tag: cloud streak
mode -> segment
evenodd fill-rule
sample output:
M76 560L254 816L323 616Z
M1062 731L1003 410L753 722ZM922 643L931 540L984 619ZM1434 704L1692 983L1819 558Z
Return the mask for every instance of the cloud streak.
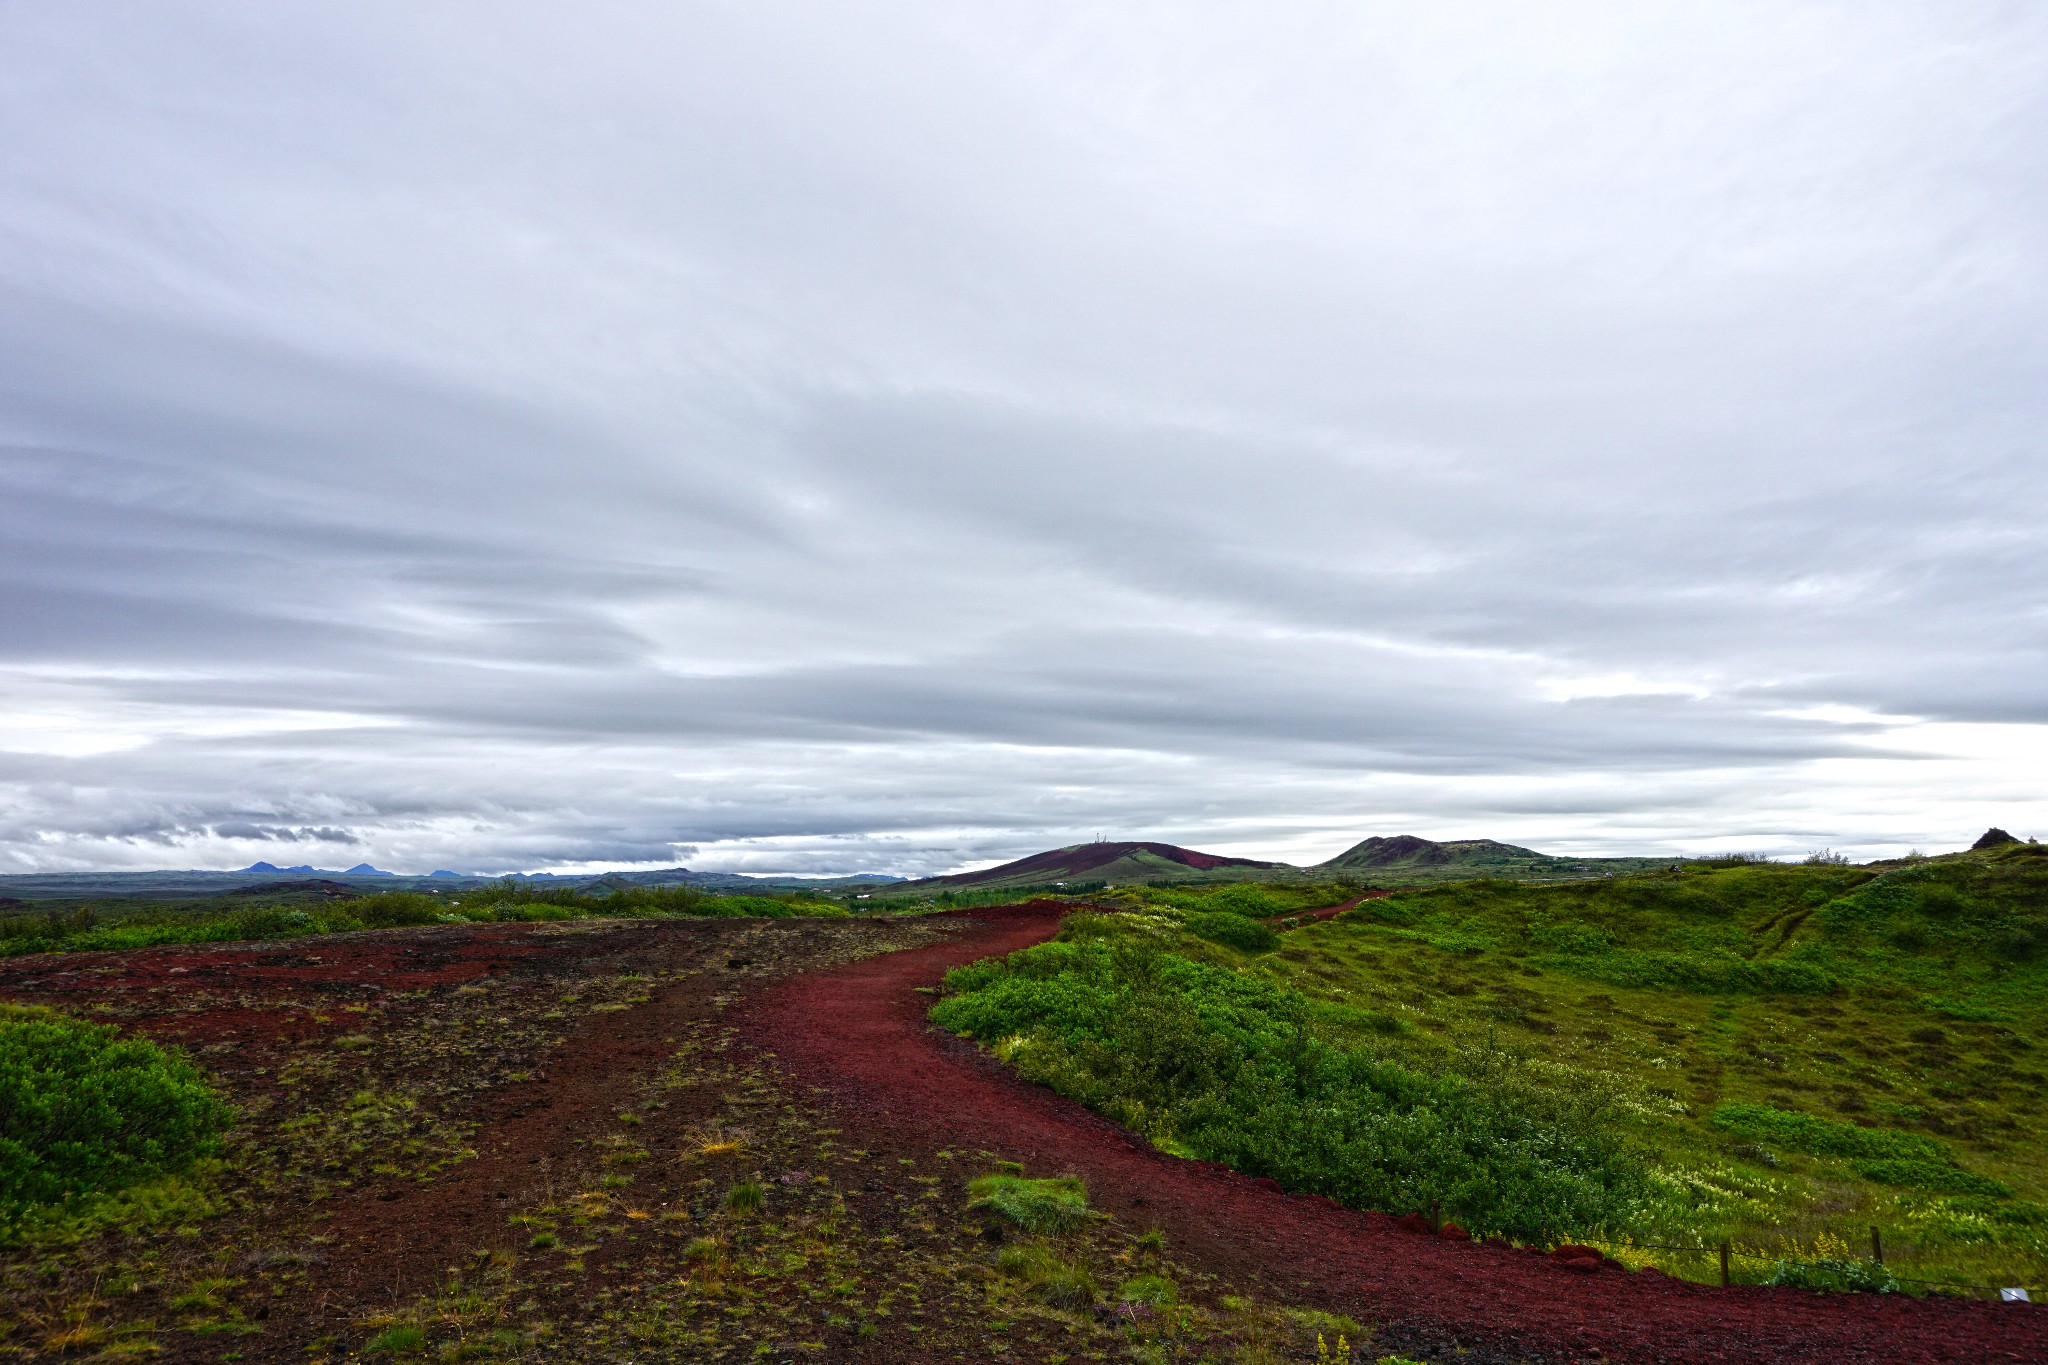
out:
M1485 834L1575 851L1930 847L2048 817L2037 783L2048 659L2042 158L2048 23L2005 6L1565 7L1536 24L1516 6L1310 6L1254 22L1220 5L993 14L908 4L854 17L785 6L437 9L377 5L205 17L76 6L0 19L0 871L246 862L280 841L350 846L381 866L500 868L682 862L755 870L937 872L1106 831L1303 860L1372 833Z

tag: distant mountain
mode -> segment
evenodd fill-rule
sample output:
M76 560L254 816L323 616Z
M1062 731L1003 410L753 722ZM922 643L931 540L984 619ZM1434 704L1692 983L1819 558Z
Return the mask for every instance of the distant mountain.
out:
M1222 869L1283 869L1286 864L1220 856L1157 842L1095 842L1051 850L980 871L937 877L904 885L919 888L973 887L994 888L1073 881L1122 883L1174 879Z
M307 865L280 867L265 861L258 861L246 868L237 870L242 873L265 874L283 874L313 876L359 876L392 877L396 874L378 869L368 863L361 863L345 871L320 869Z

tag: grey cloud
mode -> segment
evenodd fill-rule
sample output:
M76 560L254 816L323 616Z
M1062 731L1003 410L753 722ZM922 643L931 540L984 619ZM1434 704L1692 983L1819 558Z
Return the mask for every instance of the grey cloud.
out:
M208 832L218 839L287 842L316 842L350 844L361 842L358 838L348 831L332 828L298 828L260 825L244 821L231 821L213 825Z
M975 13L912 4L854 17L792 7L358 8L256 16L64 7L0 24L0 866L246 860L268 842L353 840L378 864L501 867L697 859L757 869L936 871L1105 830L1302 853L1379 830L1459 831L1578 847L1906 846L2048 816L2029 786L2047 655L2041 176L2048 22L2000 5L1712 15L1587 3L1532 21L1509 5L1470 25L1445 11Z

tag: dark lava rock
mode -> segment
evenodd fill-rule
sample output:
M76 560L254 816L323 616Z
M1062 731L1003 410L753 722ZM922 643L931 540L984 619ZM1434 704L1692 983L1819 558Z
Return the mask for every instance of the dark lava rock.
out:
M1999 847L2022 842L2014 836L2000 828L1991 827L1971 846L1973 851Z

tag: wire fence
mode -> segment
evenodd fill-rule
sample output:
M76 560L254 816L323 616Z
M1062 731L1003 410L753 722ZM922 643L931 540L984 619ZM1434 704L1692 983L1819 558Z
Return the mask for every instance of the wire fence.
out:
M1744 1260L1772 1264L1793 1261L1793 1257L1737 1250L1727 1241L1719 1244L1684 1246L1629 1242L1621 1250L1663 1251L1703 1256L1710 1259L1719 1257L1724 1287L1730 1283L1729 1267L1732 1260ZM1902 1283L1953 1289L2003 1293L2020 1290L2030 1296L2048 1293L2048 1289L2041 1286L1993 1285L1973 1284L1948 1280L1935 1280L1899 1275L1884 1266L1878 1229L1872 1228L1872 1255L1855 1258L1885 1269L1892 1279Z

